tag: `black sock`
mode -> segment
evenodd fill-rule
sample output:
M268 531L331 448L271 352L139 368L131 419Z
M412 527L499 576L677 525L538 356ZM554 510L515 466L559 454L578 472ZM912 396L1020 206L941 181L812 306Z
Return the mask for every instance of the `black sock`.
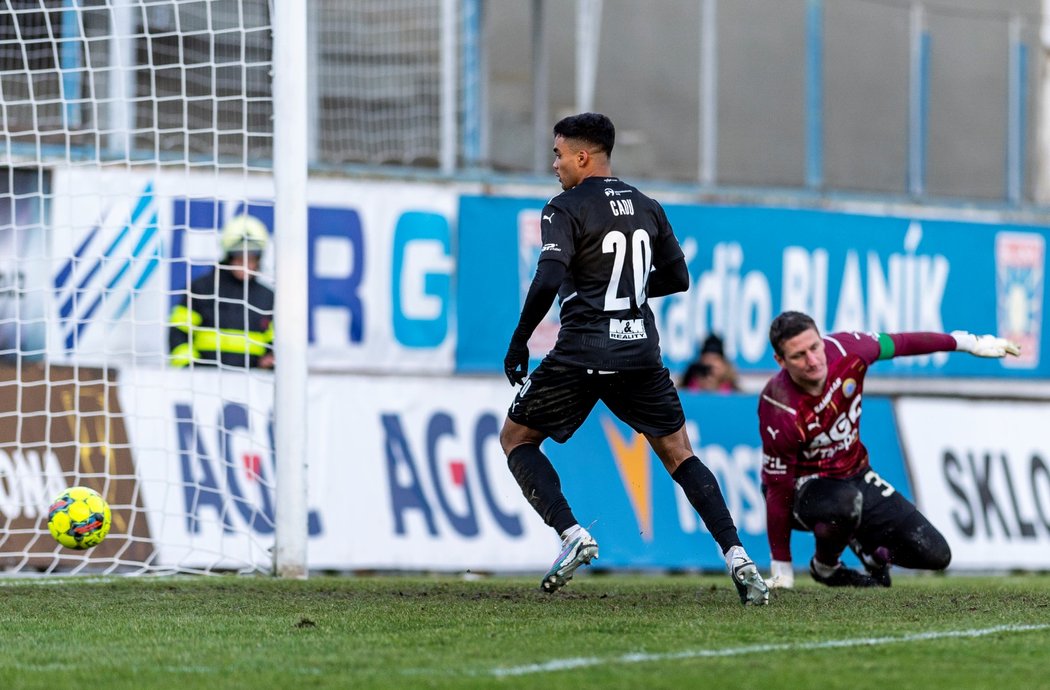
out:
M683 462L671 476L683 489L685 494L724 553L732 547L741 545L737 530L714 475L695 455Z
M554 467L538 446L529 444L519 446L512 450L508 457L508 466L526 498L545 523L558 531L558 535L578 523L561 490L560 480Z

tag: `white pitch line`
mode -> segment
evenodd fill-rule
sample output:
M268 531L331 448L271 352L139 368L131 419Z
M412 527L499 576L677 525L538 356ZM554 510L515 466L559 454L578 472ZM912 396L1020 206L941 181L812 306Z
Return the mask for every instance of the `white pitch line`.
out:
M770 652L815 650L893 644L950 638L971 638L1003 633L1012 633L1045 630L1050 629L1050 624L1013 624L981 629L946 631L933 631L900 636L830 640L821 642L769 644L713 649L700 649L658 654L642 653L631 653L608 658L588 657L557 659L542 663L491 669L487 674L499 677L519 676L568 670L605 664L626 664L672 660L724 657Z
M20 576L0 577L0 587L43 586L79 585L100 584L107 584L119 581L128 577L123 575L101 576L89 576L61 575L59 576L38 576L24 577Z

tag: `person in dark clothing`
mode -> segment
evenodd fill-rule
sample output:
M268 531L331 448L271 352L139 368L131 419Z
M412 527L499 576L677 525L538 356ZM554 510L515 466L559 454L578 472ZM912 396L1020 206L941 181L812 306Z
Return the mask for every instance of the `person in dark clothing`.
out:
M554 593L571 579L576 569L598 557L598 542L578 523L560 487L560 478L539 445L548 437L561 444L573 435L600 399L619 418L644 435L672 478L680 485L719 546L743 604L768 604L768 590L752 560L746 555L714 474L700 461L689 444L681 402L661 355L657 327L647 299L686 290L690 283L684 255L660 204L611 174L610 159L614 141L613 123L603 114L587 113L562 119L554 126L554 170L564 191L549 201L541 213L542 246L536 271L505 357L505 373L512 384L520 385L499 438L513 476L534 509L562 538L561 552L541 581L543 591ZM529 360L528 340L556 297L560 297L560 330L555 346L527 379Z
M723 342L718 335L710 334L704 341L699 354L695 360L690 363L683 375L680 388L690 391L704 391L731 392L739 390L736 371L732 364L725 356Z
M802 312L786 311L772 321L769 338L781 371L771 378L761 393L758 412L763 457L762 486L766 501L768 539L772 556L770 586L789 588L794 584L790 539L792 530L812 531L817 551L810 563L811 578L828 586L866 587L891 585L890 564L916 569L941 570L949 565L952 551L944 538L923 514L872 468L866 448L860 438L863 386L871 364L896 357L962 351L981 357L1000 358L1021 353L1018 344L992 335L974 335L966 331L887 333L842 332L821 336L813 319ZM848 546L862 561L866 574L846 567L838 559Z
M216 268L192 282L186 295L173 307L169 320L169 361L174 368L196 365L270 369L274 366L273 343L273 318L274 292L257 279L262 254L268 243L268 234L262 222L252 216L240 215L230 220L221 231L221 243L224 254L221 262Z

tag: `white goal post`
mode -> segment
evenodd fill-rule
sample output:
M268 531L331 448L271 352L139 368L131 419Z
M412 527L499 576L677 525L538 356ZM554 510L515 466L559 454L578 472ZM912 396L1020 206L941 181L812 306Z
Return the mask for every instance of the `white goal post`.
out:
M274 565L277 576L301 578L307 575L306 409L307 351L307 247L308 107L307 3L277 2L274 7L274 140L275 224L284 230L275 237L277 279L282 288L276 295L275 316L281 327L275 337L276 350L281 353L281 365L276 369L275 410L277 496Z

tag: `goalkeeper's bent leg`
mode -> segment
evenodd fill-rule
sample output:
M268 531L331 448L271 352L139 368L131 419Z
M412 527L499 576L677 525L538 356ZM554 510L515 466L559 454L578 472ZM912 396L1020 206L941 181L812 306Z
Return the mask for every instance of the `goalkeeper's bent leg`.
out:
M861 521L863 497L860 491L847 481L827 478L815 478L805 482L796 494L794 511L800 522L812 530L816 539L816 561L827 566L835 566Z
M906 568L930 570L944 570L951 562L951 550L945 538L920 511L916 511L905 519L902 525L896 527L894 537L885 544L889 550L892 563Z

